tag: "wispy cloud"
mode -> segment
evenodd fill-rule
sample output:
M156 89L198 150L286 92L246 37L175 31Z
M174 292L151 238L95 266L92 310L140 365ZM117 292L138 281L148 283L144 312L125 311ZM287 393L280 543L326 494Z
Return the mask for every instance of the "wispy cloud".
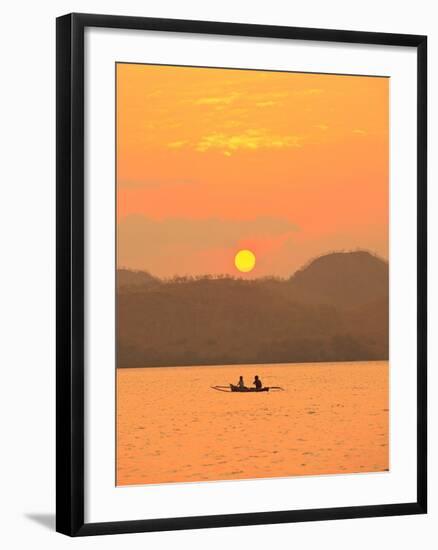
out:
M301 147L301 141L298 136L290 135L279 135L271 134L264 129L249 129L244 132L238 134L214 133L202 137L196 146L196 150L200 152L205 152L209 150L214 149L229 151L236 151L240 149L246 150L269 149L276 149L297 147Z
M167 144L167 147L171 149L179 149L181 148L189 142L186 140L178 140L180 141L175 141Z
M238 99L242 95L237 92L233 92L227 95L221 96L203 97L199 98L192 102L196 105L228 105L232 103Z
M270 100L266 100L268 101L260 101L255 103L256 106L261 108L273 106L277 104L277 102Z
M305 89L290 91L283 91L249 92L245 93L233 91L223 94L218 95L213 93L209 95L206 94L200 97L185 100L194 105L214 106L223 108L236 103L256 106L261 108L266 107L271 107L281 104L281 100L296 99L301 97L314 96L322 94L323 90L319 88L307 88Z
M295 224L285 218L268 217L258 217L247 220L224 220L216 218L200 219L169 218L162 220L156 220L140 215L129 215L119 225L119 237L124 243L123 247L127 248L129 243L148 242L148 254L155 252L161 255L170 247L177 246L188 246L193 250L208 249L214 247L221 247L234 246L243 239L271 237L290 234L295 232L299 229Z

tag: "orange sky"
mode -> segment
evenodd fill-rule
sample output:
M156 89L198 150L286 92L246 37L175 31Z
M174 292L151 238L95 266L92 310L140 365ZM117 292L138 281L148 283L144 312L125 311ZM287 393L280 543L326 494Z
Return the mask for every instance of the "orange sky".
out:
M234 255L241 248L250 248L256 254L257 264L250 277L269 275L288 276L311 258L332 250L368 249L386 258L388 254L389 80L385 78L123 64L117 64L117 166L118 266L145 270L155 275L168 277L176 274L229 273L235 275Z

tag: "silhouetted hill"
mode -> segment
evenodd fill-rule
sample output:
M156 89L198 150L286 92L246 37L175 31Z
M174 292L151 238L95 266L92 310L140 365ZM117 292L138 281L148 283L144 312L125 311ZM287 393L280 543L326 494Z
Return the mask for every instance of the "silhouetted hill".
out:
M117 285L119 289L124 289L138 287L146 287L155 286L161 283L160 279L154 277L148 273L143 271L134 271L126 269L119 269L117 272Z
M317 258L293 275L290 280L293 290L294 296L298 299L315 303L328 303L347 307L351 307L388 297L388 264L379 258L364 251L357 252L333 253Z
M388 267L385 262L365 252L332 253L317 259L287 280L269 279L244 280L225 277L183 278L161 282L146 273L143 281L137 272L133 278L138 284L124 284L119 286L118 301L118 367L298 362L379 360L388 359ZM122 278L131 282L131 275L125 273Z

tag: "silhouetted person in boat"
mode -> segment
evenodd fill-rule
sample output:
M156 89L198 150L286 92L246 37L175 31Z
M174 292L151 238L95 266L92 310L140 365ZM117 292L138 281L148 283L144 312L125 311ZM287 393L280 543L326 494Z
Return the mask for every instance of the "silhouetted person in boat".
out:
M262 389L262 382L256 374L253 384L255 385L257 391L258 390Z
M241 389L245 389L245 386L244 381L242 376L240 376L239 379L237 386Z

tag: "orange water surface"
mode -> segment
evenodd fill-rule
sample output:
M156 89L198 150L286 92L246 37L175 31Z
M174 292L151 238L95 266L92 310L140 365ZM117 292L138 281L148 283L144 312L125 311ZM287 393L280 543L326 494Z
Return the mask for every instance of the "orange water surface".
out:
M384 471L389 469L388 429L389 419L389 400L388 361L374 362L328 363L117 369L117 485L223 480ZM241 374L250 386L257 373L265 386L283 386L284 392L250 393L225 393L212 390L210 386L237 382Z

